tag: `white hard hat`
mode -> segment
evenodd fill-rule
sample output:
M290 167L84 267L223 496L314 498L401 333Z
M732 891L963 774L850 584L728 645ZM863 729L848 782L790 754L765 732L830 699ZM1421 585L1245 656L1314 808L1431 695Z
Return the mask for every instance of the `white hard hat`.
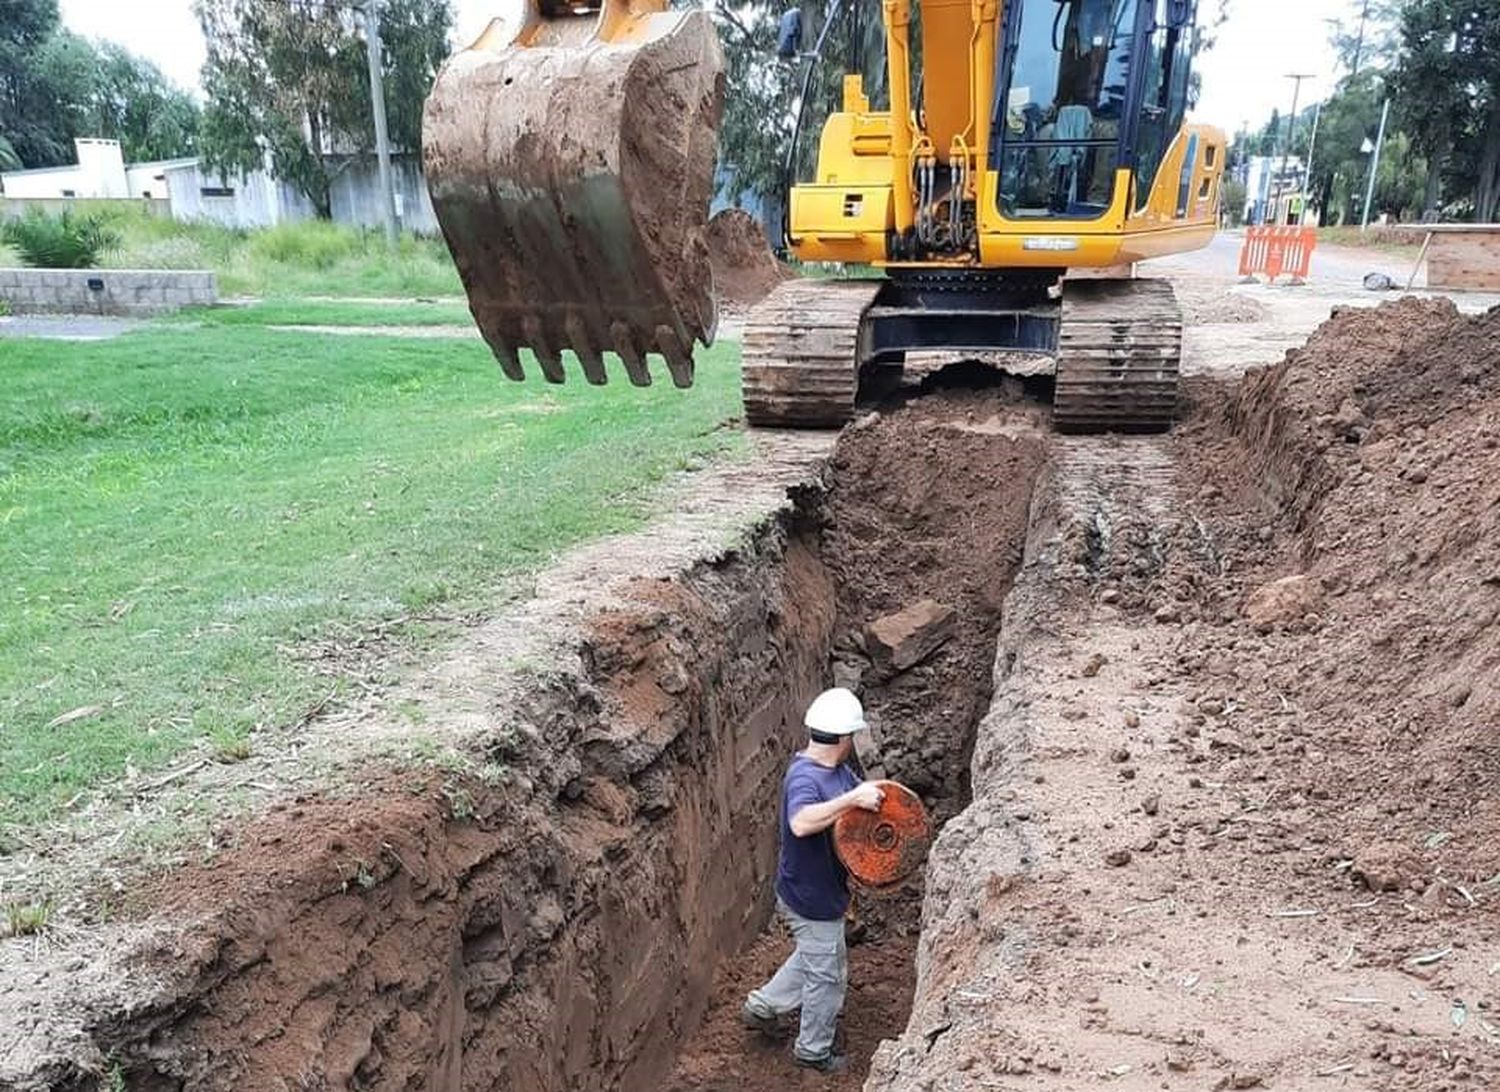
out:
M854 693L844 687L825 690L808 707L804 720L805 726L812 731L839 736L850 735L867 727L861 703Z

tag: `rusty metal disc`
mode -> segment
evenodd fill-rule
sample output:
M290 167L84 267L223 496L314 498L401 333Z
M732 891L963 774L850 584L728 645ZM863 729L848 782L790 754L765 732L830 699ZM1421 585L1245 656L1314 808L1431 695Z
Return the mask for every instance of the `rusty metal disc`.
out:
M889 887L905 879L921 865L930 843L931 826L923 804L915 793L894 781L885 780L875 782L885 793L880 810L850 809L839 816L834 825L833 840L836 853L852 877L859 883L872 888Z

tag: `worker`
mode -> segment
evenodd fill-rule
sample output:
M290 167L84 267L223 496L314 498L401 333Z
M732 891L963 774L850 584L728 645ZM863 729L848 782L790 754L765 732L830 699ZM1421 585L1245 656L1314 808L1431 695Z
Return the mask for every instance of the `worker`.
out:
M852 764L854 735L867 726L859 698L845 688L824 690L809 706L803 719L810 736L806 748L794 755L783 781L780 818L780 853L775 887L778 908L793 936L795 949L770 980L749 994L741 1011L746 1026L772 1036L780 1035L782 1017L800 1009L800 1026L793 1052L797 1064L829 1073L846 1069L848 1059L834 1051L835 1030L847 989L847 951L843 924L850 899L846 872L835 853L830 829L840 815L853 808L879 810L884 792L874 782L862 781Z

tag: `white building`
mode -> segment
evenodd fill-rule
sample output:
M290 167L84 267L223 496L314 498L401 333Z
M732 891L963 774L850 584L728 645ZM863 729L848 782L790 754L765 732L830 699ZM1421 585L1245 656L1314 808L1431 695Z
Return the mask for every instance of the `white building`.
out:
M125 165L119 142L110 140L76 140L78 163L72 166L0 173L0 187L5 198L18 200L115 199L168 201L172 218L182 221L208 221L235 228L255 228L314 218L315 211L310 201L295 187L274 177L268 152L265 168L242 175L222 175L207 168L195 157ZM373 155L333 155L330 203L334 221L374 228L381 224L382 207L378 170ZM400 154L392 158L398 219L409 230L432 234L439 230L416 156Z
M0 185L6 197L17 199L52 199L67 198L90 199L121 199L131 196L120 143L114 140L94 139L76 139L75 144L77 163L69 166L0 173Z

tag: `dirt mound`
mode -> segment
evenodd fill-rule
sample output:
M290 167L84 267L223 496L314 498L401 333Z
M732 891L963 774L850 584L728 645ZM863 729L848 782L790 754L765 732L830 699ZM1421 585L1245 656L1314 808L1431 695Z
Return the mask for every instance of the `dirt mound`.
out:
M743 310L760 302L788 275L772 253L760 224L745 210L729 207L714 215L709 222L706 235L716 295L721 306L727 311Z
M1186 430L1184 465L1196 463L1204 479L1198 496L1227 528L1218 548L1241 561L1237 601L1198 604L1203 620L1221 624L1198 632L1183 664L1215 702L1235 706L1240 721L1269 723L1298 745L1273 758L1242 736L1227 765L1232 775L1258 777L1291 808L1306 809L1305 824L1349 885L1388 887L1390 869L1372 886L1362 862L1377 850L1405 849L1399 884L1433 913L1487 911L1500 867L1500 804L1492 790L1500 771L1500 629L1500 309L1466 318L1447 302L1406 299L1376 309L1340 311L1279 365L1246 375L1222 416ZM1294 582L1301 593L1297 610L1268 610Z

